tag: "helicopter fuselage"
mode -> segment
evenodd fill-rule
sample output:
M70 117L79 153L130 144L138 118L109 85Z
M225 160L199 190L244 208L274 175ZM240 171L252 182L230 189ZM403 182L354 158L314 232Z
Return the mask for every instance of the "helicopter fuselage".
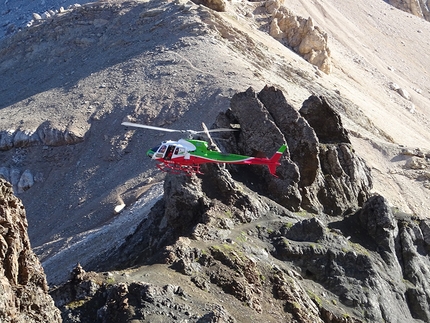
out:
M161 143L161 145L148 150L147 154L150 158L158 161L170 167L173 163L177 169L183 166L196 166L207 163L223 163L257 165L267 165L271 173L276 176L275 174L276 168L279 164L278 160L286 149L286 145L284 145L274 154L272 158L263 158L246 156L235 154L225 154L214 150L210 150L206 141L190 139L181 139L177 141L165 141Z

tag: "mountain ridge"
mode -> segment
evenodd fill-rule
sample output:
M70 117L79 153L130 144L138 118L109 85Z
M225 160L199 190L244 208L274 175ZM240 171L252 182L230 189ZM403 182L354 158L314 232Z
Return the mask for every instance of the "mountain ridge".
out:
M291 108L299 111L304 101L313 97L324 98L340 117L355 151L372 170L374 191L387 199L383 204L410 219L415 237L404 227L388 226L393 231L381 245L392 252L393 235L406 243L426 245L424 224L414 225L415 221L425 221L429 208L429 112L427 108L430 98L428 70L424 63L429 53L428 22L392 8L381 1L370 5L361 1L312 3L293 1L287 5L298 17L312 17L313 24L327 33L332 69L329 74L323 73L269 34L274 15L267 10L271 2L229 2L224 13L186 1L164 2L142 1L129 2L111 1L90 4L67 10L3 40L0 45L1 73L9 82L1 82L0 93L3 105L0 120L2 153L0 173L11 182L27 209L30 237L36 251L48 268L48 279L57 284L65 282L73 264L84 260L83 268L91 263L91 256L70 252L82 246L80 237L88 237L112 225L165 180L164 174L156 173L153 163L145 155L144 151L169 137L144 131L132 131L119 125L125 118L144 123L182 129L198 129L202 121L220 126L224 119L218 115L227 111L235 95L251 87L258 90L267 85L282 91ZM229 272L241 260L227 250L212 249L207 259L231 264L220 271ZM294 257L294 252L282 245L283 237L295 235L274 226L277 252ZM324 218L333 205L323 211L310 194L307 212L313 212ZM414 287L399 283L415 303L419 304L420 282ZM293 230L325 230L325 224L304 222ZM287 279L271 276L280 285L278 295L282 295ZM247 178L256 170L240 169L235 176ZM424 319L428 314L417 305L413 315ZM211 286L208 281L196 275L194 285ZM308 247L304 249L311 256L315 246L316 241L307 241ZM126 292L116 285L112 301ZM219 277L217 286L228 290L230 284ZM68 258L59 269L51 265L58 259ZM239 149L235 145L219 142L228 151ZM122 245L127 239L125 234L111 242ZM264 144L255 133L252 146ZM114 213L116 206L125 207L123 213ZM227 228L232 225L225 219L221 227ZM101 253L87 246L89 254ZM207 230L219 230L218 222ZM265 192L264 175L259 183ZM134 286L136 291L152 286ZM334 150L327 150L327 156L333 157ZM182 248L173 247L174 254Z

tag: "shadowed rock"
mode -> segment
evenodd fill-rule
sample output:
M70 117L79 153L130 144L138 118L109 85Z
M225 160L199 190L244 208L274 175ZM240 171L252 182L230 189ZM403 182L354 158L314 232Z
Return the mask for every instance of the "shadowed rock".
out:
M296 223L289 228L282 227L273 236L276 257L299 266L306 277L319 283L338 296L342 303L364 311L364 319L373 322L385 321L394 322L417 322L429 320L428 299L429 279L427 275L429 248L425 239L429 221L424 220L420 221L404 218L397 221L384 197L376 195L370 198L356 214L330 225L340 229L330 231L323 222L315 219L307 219Z
M320 143L351 143L346 130L343 126L340 117L330 105L326 98L313 95L303 102L302 107L299 112L301 116L303 116L314 130L318 137Z

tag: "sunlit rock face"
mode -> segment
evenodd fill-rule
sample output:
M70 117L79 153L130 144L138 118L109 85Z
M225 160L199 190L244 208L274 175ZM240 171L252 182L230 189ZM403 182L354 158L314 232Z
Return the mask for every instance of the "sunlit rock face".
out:
M27 221L24 207L20 200L14 196L12 186L4 180L0 178L0 300L0 321L5 323L10 322L18 323L29 322L28 318L31 317L33 322L61 322L60 313L49 294L45 275L42 267L38 259L31 249L30 243L27 232Z

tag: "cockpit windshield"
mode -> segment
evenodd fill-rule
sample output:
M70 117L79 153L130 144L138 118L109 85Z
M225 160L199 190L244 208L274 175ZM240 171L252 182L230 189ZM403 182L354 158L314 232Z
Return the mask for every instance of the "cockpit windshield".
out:
M158 146L156 146L150 149L154 152L157 152L160 146L159 144Z

